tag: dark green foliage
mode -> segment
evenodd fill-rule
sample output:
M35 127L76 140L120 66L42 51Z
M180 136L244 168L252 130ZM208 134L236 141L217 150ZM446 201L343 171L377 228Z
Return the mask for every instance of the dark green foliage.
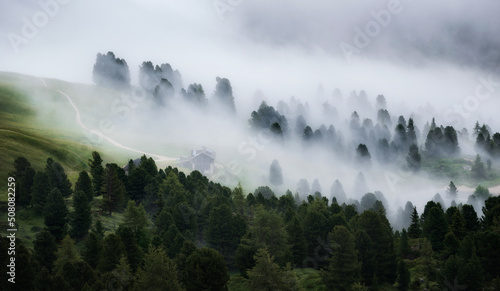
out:
M143 255L141 248L140 249L136 235L132 228L124 226L120 226L116 232L120 239L123 244L127 261L130 266L132 272L135 273L138 268L142 263Z
M306 240L304 236L304 231L302 226L297 216L294 215L288 223L287 222L286 229L289 237L288 242L290 246L293 257L293 262L295 266L301 266L307 254L307 244Z
M431 243L432 247L434 251L440 251L444 249L443 241L445 236L448 231L448 224L446 221L443 210L440 206L435 206L430 208L428 212L422 225L423 235L428 238Z
M158 249L151 248L146 256L144 260L145 264L138 271L135 279L134 290L147 290L158 291L167 289L174 291L183 290L183 289L177 279L177 269L173 260L168 257L165 251L161 248L156 248Z
M408 290L410 281L410 273L404 261L405 260L401 260L398 265L398 280L397 278L398 286L398 290L402 290L404 291Z
M282 270L274 261L273 257L264 249L259 249L254 258L256 262L255 266L250 270L248 271L249 275L249 284L250 290L260 291L261 290L271 291L276 290L299 290L299 283L295 275L291 270L288 264L286 269Z
M86 196L89 203L93 200L94 195L92 186L92 182L90 178L90 177L86 171L81 171L79 174L78 180L75 184L75 193L78 191L82 191Z
M77 190L73 196L73 206L74 210L70 213L69 220L69 224L71 228L69 232L73 238L80 238L86 236L91 225L92 221L90 204L87 200L87 194L80 190Z
M119 178L115 167L110 164L106 164L106 169L103 177L102 184L101 192L103 196L101 207L111 215L113 211L119 211L123 210L124 203L125 187L123 183Z
M45 172L49 178L49 182L52 188L56 187L61 192L62 196L67 198L73 193L72 186L66 174L64 169L60 163L54 161L50 158L47 159L47 164L45 168Z
M72 290L81 290L86 284L89 285L93 284L97 279L96 273L95 272L90 265L88 265L85 261L79 260L64 263L58 275L63 279Z
M336 226L329 235L330 243L332 250L332 256L328 259L329 263L327 268L320 273L323 281L329 290L349 290L349 287L360 279L361 264L359 263L355 246L355 238L345 226Z
M473 206L471 205L466 204L464 205L463 205L461 210L463 218L464 218L465 222L465 226L466 230L470 232L478 230L479 226L479 222L477 214Z
M283 184L283 178L281 166L277 160L273 160L272 164L271 162L270 170L269 179L272 185L276 186L277 187Z
M484 179L486 176L485 168L484 167L484 163L482 162L480 157L479 154L478 154L471 168L471 172L472 176L476 179Z
M67 219L68 211L63 198L60 191L56 187L49 192L46 201L43 214L46 228L57 240L61 240L65 234L67 229Z
M281 129L285 135L288 130L288 123L285 116L282 115L271 106L268 106L266 102L263 101L260 106L258 110L251 113L251 118L249 122L253 129L259 130L260 129L271 129L271 124L278 123Z
M113 233L111 233L104 238L97 268L101 272L111 272L116 267L120 260L121 256L126 254L125 248L119 236Z
M229 275L223 256L215 250L208 248L202 248L194 251L186 260L186 268L183 270L184 284L187 290L227 290L227 283L229 280Z
M485 229L490 229L496 226L498 230L500 219L500 196L495 196L489 198L485 200L485 205L483 208L483 212L482 223Z
M453 214L449 223L451 230L458 240L461 240L466 234L466 222L460 211L457 209L454 214Z
M93 81L96 85L114 88L122 89L130 87L130 74L128 66L124 59L116 58L113 52L109 52L106 54L102 54L98 53L96 58L96 62L93 69Z
M83 258L91 267L95 269L98 265L102 248L102 238L94 232L91 232L88 236L84 242L84 248L82 254Z
M407 258L410 253L410 248L408 235L406 229L403 228L400 239L399 244L399 252L401 257L403 258Z
M397 275L397 267L396 254L394 246L394 242L392 236L392 232L384 215L371 211L364 211L359 217L358 223L360 228L366 232L374 244L376 265L377 267L376 272L376 276L380 283L387 282L392 284L396 281Z
M376 272L376 254L375 247L372 240L364 230L358 230L355 236L356 248L358 252L358 258L361 263L361 273L362 281L368 286L372 285L374 276Z
M208 223L205 235L209 246L220 252L224 257L228 263L232 265L234 261L234 254L238 246L240 239L246 232L247 227L246 222L243 218L238 215L235 216L228 205L223 204L211 210L208 220Z
M92 159L88 159L88 164L90 168L90 173L92 177L92 183L94 194L94 196L99 196L101 195L101 191L104 175L104 169L102 165L103 160L102 159L97 151L93 151L95 152L92 152Z
M41 267L45 267L48 271L52 270L55 261L57 257L57 247L55 239L53 235L49 232L44 230L37 234L34 243L34 256L36 260L37 260Z
M136 205L134 201L128 200L127 207L124 214L123 225L132 229L136 233L149 226L149 221L145 210L142 204Z
M411 144L409 148L409 150L408 154L406 158L407 164L409 169L415 172L420 170L421 166L421 156L417 147L416 144Z
M15 185L16 203L21 206L26 206L31 204L32 198L32 189L34 182L35 170L31 166L29 162L26 158L22 157L17 157L14 162L14 172L9 173L9 177L13 177L15 180Z
M34 177L34 181L32 189L32 193L31 204L34 208L36 210L40 212L44 209L47 197L51 189L49 179L45 172L37 172Z

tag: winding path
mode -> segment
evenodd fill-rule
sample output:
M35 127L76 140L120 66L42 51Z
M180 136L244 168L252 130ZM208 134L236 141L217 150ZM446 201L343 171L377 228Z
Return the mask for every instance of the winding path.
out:
M146 152L126 146L105 135L101 131L91 129L84 125L81 119L81 115L79 110L72 100L67 94L60 90L56 90L66 98L75 111L76 113L75 119L77 124L83 129L90 133L95 134L101 138L107 141L113 145L119 148L142 154L156 158L155 160L156 162L169 161L175 161L179 159L152 153ZM39 77L45 87L48 88L43 78Z

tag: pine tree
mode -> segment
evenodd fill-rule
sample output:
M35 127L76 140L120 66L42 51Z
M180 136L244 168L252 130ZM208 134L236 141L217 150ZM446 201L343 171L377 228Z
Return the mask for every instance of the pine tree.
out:
M419 152L418 148L415 144L411 144L409 148L408 156L406 158L407 164L410 169L411 170L415 172L419 171L421 167L421 156Z
M45 225L47 229L57 240L61 240L66 233L67 225L67 217L68 211L65 203L60 191L56 188L55 188L49 192L44 209L44 219Z
M138 240L136 234L132 228L124 226L120 226L116 232L116 233L120 238L121 242L123 243L124 249L128 264L129 264L131 269L135 274L135 272L141 264L143 257L143 253L141 249L138 244Z
M16 193L16 202L18 205L25 206L29 205L32 199L32 187L34 182L35 170L31 166L29 162L26 158L22 157L17 157L14 162L14 172L9 173L9 177L14 177L16 184L15 195Z
M250 290L264 290L268 291L277 290L299 290L298 281L288 269L284 271L274 262L274 258L268 253L266 249L259 249L254 257L256 264L252 269L248 271Z
M293 261L294 265L299 266L302 264L307 255L307 243L304 236L304 231L301 223L295 214L292 219L288 223L286 227L287 232L289 236L288 242L289 242L293 256Z
M480 157L479 154L478 154L474 163L472 166L471 170L472 176L476 179L484 179L486 176L484 165L484 163L482 162Z
M214 249L204 247L196 250L186 259L186 267L183 271L184 284L185 284L187 290L227 290L227 283L230 279L228 272L223 256Z
M79 174L78 180L75 184L75 193L78 191L83 191L85 194L89 203L93 200L94 194L92 186L92 182L90 178L90 177L86 171L81 171Z
M444 213L442 209L439 205L429 209L428 213L425 217L422 227L424 236L428 238L431 244L434 251L439 251L443 250L444 246L443 242L446 235L448 231L448 225L445 218Z
M355 241L354 237L345 226L336 226L330 234L330 240L332 251L332 255L329 259L329 263L327 269L321 272L321 276L326 286L331 290L349 290L349 287L360 279L361 264L359 263L355 246Z
M400 290L404 291L408 290L410 282L410 273L404 261L405 260L401 260L398 265L398 280L397 280L399 287L398 285L398 290Z
M279 186L283 184L283 178L281 166L277 160L273 160L272 165L271 163L270 170L269 179L272 185L273 185L277 188Z
M45 267L48 271L52 270L55 261L57 257L57 247L54 236L49 232L44 230L36 235L36 239L34 242L34 256L36 260L37 260L41 267Z
M80 190L77 190L73 196L73 207L74 209L72 213L70 213L69 225L71 226L70 235L74 238L80 238L86 236L91 225L92 221L90 204L87 200L87 194Z
M366 145L364 144L359 144L356 150L356 159L357 163L367 166L371 166L371 155Z
M156 291L161 291L168 287L169 290L176 291L183 290L183 289L177 279L177 269L173 260L168 257L165 251L161 248L151 248L146 256L144 260L145 264L137 272L134 286L134 290L139 291L149 290ZM157 275L161 273L161 276Z
M401 233L399 249L401 257L404 258L405 258L409 255L410 251L410 248L408 239L408 235L406 229L403 228L402 232Z
M356 248L358 252L358 257L361 264L361 274L362 280L365 284L369 286L374 285L373 279L375 275L376 271L376 262L375 258L376 254L375 247L372 240L364 230L358 230L355 235Z
M421 232L420 221L419 216L415 206L414 208L411 217L411 223L408 229L408 234L410 238L419 238L421 234Z
M61 240L61 244L58 250L57 254L57 258L54 264L54 269L53 273L55 274L59 273L60 274L64 268L66 264L80 260L80 257L76 249L74 241L67 235Z
M51 189L49 179L45 172L37 172L34 177L34 180L32 189L32 193L31 204L37 212L43 212L48 194Z
M66 174L64 169L60 163L54 162L52 158L48 158L47 163L45 168L45 172L48 176L51 187L54 188L54 187L58 188L62 195L62 196L66 198L70 196L73 192L71 183L68 178Z
M109 215L111 215L113 211L119 211L123 209L125 190L123 183L119 178L115 168L110 164L106 164L106 169L103 178L102 183L102 187L101 192L103 196L102 203L102 208L108 211Z
M231 113L235 113L236 112L233 93L230 81L226 78L222 78L218 77L216 79L217 82L216 87L214 94L214 98L222 105Z
M91 267L95 269L97 266L99 261L102 248L102 240L96 233L92 232L88 234L88 236L84 242L84 248L82 254L83 258Z
M447 191L446 191L449 196L453 197L453 198L457 196L458 191L457 188L453 182L454 181L450 181L450 183L447 189Z
M418 145L417 144L417 139L414 124L414 122L412 118L410 118L408 122L407 129L407 142L409 145L414 144Z
M136 205L134 201L129 200L127 204L127 208L125 209L124 216L124 220L123 225L131 228L135 232L133 233L138 233L141 229L149 227L149 221L145 210L143 204Z
M101 253L98 264L97 270L101 272L110 272L115 269L115 268L119 262L121 256L125 254L125 248L119 236L113 233L111 233L104 238L102 246Z
M99 196L101 195L101 191L104 175L104 169L102 165L103 160L102 159L97 151L93 151L95 152L92 152L92 159L89 159L88 164L90 168L90 172L92 177L92 184L93 188L94 196Z
M465 221L465 227L468 232L478 231L479 227L479 220L476 212L473 206L472 205L464 204L461 209L463 217Z

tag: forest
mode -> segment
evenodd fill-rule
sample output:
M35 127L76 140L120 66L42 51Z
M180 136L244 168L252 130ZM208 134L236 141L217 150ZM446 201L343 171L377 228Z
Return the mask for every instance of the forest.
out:
M479 186L473 195L484 200L484 206L479 214L471 204L460 204L445 208L440 202L429 201L420 212L414 207L404 211L410 224L396 231L387 218L384 204L371 193L364 195L360 202L339 204L335 196L329 199L319 191L303 199L289 191L277 194L265 185L248 194L241 186L232 189L211 181L197 171L186 174L176 168L158 169L153 159L143 155L137 167L132 160L125 168L114 164L104 164L99 152L93 152L88 161L89 171L81 171L74 186L69 181L61 164L49 157L44 170L35 171L24 157L16 158L11 175L15 180L17 207L43 219L45 228L34 231L33 242L17 239L15 290L322 290L481 290L498 288L500 281L500 197L490 195L486 188ZM8 290L7 272L2 272L1 289ZM2 250L8 248L10 238L1 237ZM121 217L115 224L102 223L109 217ZM8 264L7 252L2 252L0 259L4 265ZM450 182L449 195L456 195L456 188ZM280 175L271 167L270 176Z

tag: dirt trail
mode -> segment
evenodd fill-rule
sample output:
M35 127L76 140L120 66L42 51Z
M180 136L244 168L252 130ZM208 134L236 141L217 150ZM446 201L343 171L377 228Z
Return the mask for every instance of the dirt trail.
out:
M176 161L178 158L174 158L152 153L145 152L137 149L131 148L122 144L107 136L98 131L91 129L84 125L81 119L81 115L79 110L72 100L67 94L60 90L56 90L66 98L75 111L76 113L75 119L77 124L83 129L90 133L95 134L101 138L107 141L113 145L119 148L146 155L155 158L155 162L172 161ZM43 78L40 79L45 87L48 88Z

